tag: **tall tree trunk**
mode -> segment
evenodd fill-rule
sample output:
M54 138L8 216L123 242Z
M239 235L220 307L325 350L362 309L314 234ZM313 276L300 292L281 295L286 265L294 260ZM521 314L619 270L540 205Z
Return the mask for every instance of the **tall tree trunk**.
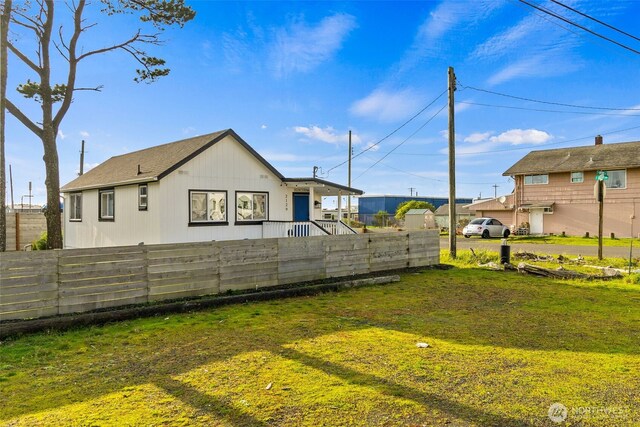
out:
M45 164L46 174L46 178L45 183L47 191L47 206L45 212L47 227L47 247L50 249L59 249L63 247L61 218L60 199L59 165L56 140L56 134L52 126L46 126L43 135L42 140L44 148L44 154L43 159Z
M8 72L7 45L8 29L12 5L12 0L5 0L3 13L0 22L0 118L0 252L6 251L6 180L5 139L5 109L6 89Z

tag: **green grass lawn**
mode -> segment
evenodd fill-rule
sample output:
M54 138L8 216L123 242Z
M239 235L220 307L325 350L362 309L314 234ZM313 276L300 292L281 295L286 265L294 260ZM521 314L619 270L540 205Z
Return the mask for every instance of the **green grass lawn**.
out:
M0 424L14 426L182 425L221 426L440 426L640 425L640 285L621 279L604 283L539 279L508 272L483 271L459 260L452 270L427 270L403 274L400 282L321 295L224 307L206 311L137 320L61 333L39 334L6 341L0 345ZM553 424L547 414L552 403L562 403L569 413L565 424ZM418 341L430 344L428 348L417 348Z
M510 235L508 239L509 243L557 244L555 245L586 246L598 246L598 241L597 236L586 237L570 236L563 237L559 235L545 236L522 236ZM603 246L624 247L630 247L631 238L617 238L603 237ZM483 239L482 242L500 244L502 239L497 238ZM633 243L635 248L640 247L640 239L634 238ZM481 239L475 236L470 239ZM458 239L463 239L463 236L458 236Z

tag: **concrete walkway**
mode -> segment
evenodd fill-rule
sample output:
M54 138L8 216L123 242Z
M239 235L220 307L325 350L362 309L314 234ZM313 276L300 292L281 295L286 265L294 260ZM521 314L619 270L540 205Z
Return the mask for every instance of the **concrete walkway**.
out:
M598 246L578 246L572 245L542 244L522 243L510 242L511 249L511 253L518 251L545 253L555 255L563 254L568 255L597 256L598 250ZM456 245L457 249L484 249L498 252L500 249L500 239L484 239L472 237L468 239L461 236L458 236ZM603 246L603 257L611 257L624 258L628 259L629 255L629 247L619 247ZM440 249L447 249L449 244L447 236L440 239ZM633 253L633 257L640 257L640 247L634 242Z

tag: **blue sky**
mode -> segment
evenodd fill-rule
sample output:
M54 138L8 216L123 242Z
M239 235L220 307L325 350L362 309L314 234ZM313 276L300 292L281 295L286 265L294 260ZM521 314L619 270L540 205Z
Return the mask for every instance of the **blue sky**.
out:
M347 184L347 165L333 168L347 159L347 132L352 129L355 155L372 146L438 98L409 124L353 160L353 186L371 194L409 194L411 188L425 196L447 196L448 190L446 93L448 65L454 67L459 83L456 99L457 194L461 197L493 196L495 183L498 195L512 192L513 183L501 173L531 150L593 144L594 135L603 134L605 143L640 140L640 56L548 16L514 0L444 1L272 2L188 1L198 15L182 29L165 30L166 44L151 51L167 60L172 74L151 85L134 83L136 64L125 53L111 53L80 63L79 86L104 85L101 93L79 91L58 135L61 185L73 179L78 171L80 140L86 140L85 170L115 155L227 128L232 128L287 177L307 177L319 165L321 178ZM43 203L46 197L41 142L11 116L7 114L7 163L12 164L15 202L28 193L28 181L34 182L34 203ZM564 3L639 37L640 1L568 1ZM87 50L121 41L139 26L131 17L103 18L98 12L98 3L88 8L88 22L99 22L80 43ZM549 2L535 2L639 51L640 43ZM10 57L8 97L29 113L38 113L35 103L20 98L13 88L33 76ZM537 103L491 94L478 89L538 100L592 107L626 108L630 110L597 110ZM21 48L33 53L29 39L14 31L13 36ZM63 17L63 2L57 2L58 16Z

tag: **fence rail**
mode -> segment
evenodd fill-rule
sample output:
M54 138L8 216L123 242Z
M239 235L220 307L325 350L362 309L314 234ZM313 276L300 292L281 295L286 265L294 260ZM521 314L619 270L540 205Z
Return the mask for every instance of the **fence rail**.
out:
M42 233L46 231L46 219L43 213L11 212L6 214L7 224L6 237L7 235L6 248L7 251L20 251L40 237Z
M230 290L254 289L313 280L354 275L406 267L433 265L439 263L439 239L436 230L392 234L348 235L210 242L46 251L0 253L0 320L34 318L188 297L218 294Z

